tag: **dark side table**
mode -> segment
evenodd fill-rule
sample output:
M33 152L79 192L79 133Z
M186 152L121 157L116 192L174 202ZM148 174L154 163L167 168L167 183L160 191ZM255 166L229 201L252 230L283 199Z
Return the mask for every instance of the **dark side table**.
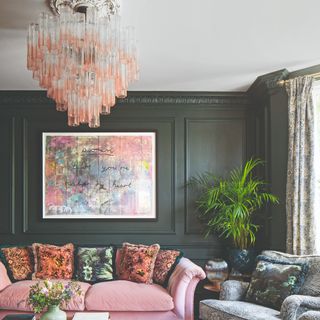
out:
M220 290L216 288L212 287L211 283L206 279L205 279L201 281L200 281L196 288L194 299L194 319L197 320L199 319L199 304L201 300L212 299L219 299Z
M195 315L194 319L197 320L199 319L199 304L201 300L212 299L219 299L220 292L220 288L214 286L207 280L209 279L205 279L201 281L200 281L197 287L195 292L194 303L194 315ZM251 276L251 274L246 274L232 273L232 271L229 275L228 280L235 280L247 282L250 282Z

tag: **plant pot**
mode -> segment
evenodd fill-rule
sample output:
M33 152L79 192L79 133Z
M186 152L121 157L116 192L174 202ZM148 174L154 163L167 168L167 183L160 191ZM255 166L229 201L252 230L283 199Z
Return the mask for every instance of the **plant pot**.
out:
M250 274L253 270L255 266L256 253L255 249L229 249L228 256L229 266L239 272L243 274Z
M53 305L54 306L49 306L47 311L41 316L40 320L67 320L67 316L65 312L61 310L60 310L59 306Z

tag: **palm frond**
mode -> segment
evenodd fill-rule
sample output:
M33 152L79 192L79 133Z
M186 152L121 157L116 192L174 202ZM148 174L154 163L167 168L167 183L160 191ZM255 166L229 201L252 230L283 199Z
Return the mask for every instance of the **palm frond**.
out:
M201 216L206 219L207 227L206 236L213 232L217 232L220 237L231 238L236 246L243 249L255 243L256 239L255 235L259 227L252 222L253 215L257 210L267 203L279 203L278 198L274 195L266 191L268 183L253 176L253 172L256 167L264 164L264 160L252 158L245 163L245 165L234 169L230 172L229 178L218 178L213 173L207 172L198 175L190 179L189 184L200 193L197 204Z

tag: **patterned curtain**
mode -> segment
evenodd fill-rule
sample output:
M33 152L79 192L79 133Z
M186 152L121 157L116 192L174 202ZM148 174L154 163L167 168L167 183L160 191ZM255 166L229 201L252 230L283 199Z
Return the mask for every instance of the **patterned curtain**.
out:
M314 194L315 186L314 141L314 108L312 96L313 78L309 76L295 78L289 81L286 86L289 100L288 112L289 126L288 157L286 207L287 213L287 252L300 255L305 254L314 254L316 249L315 242Z

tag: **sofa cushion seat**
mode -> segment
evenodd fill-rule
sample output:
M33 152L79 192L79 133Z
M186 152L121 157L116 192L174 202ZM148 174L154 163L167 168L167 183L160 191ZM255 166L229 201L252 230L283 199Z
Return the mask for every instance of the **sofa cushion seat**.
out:
M215 300L204 300L200 302L200 319L205 320L219 320L230 319L239 320L279 320L280 318L280 312L276 310L262 306L253 304L248 302L238 301L227 301Z
M8 286L0 292L0 309L10 310L25 311L31 311L31 309L27 302L28 297L29 293L30 287L39 281L28 280L24 280L12 284ZM82 293L81 297L77 296L73 297L72 299L66 307L63 307L64 310L77 311L84 311L85 307L84 297L86 293L90 286L90 284L79 282L81 289ZM65 280L50 280L53 282L59 281L65 284L71 281Z
M95 284L91 286L86 295L85 303L86 305L86 309L90 311L105 311L103 310L112 311L168 311L174 309L173 299L165 289L159 285L153 284L136 283L124 280L116 280L118 281L104 282Z

